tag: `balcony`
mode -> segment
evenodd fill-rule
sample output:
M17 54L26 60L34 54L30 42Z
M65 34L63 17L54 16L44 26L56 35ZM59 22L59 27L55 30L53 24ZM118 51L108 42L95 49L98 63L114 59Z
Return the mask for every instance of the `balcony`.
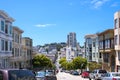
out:
M12 62L13 60L13 62L20 61L24 61L26 59L21 56L18 57L10 57L10 61Z

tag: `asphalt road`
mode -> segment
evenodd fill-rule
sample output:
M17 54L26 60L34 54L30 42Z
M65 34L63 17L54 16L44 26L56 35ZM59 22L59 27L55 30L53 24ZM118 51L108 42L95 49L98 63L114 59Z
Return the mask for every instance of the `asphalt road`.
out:
M90 80L87 78L83 78L79 75L72 75L68 73L62 72L61 72L57 73L56 77L57 75L57 80Z

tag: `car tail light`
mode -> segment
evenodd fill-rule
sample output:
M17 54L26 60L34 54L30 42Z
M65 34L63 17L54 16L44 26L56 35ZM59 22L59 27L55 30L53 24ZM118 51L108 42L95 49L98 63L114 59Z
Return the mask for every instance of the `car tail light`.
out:
M112 78L112 80L118 80L116 78Z

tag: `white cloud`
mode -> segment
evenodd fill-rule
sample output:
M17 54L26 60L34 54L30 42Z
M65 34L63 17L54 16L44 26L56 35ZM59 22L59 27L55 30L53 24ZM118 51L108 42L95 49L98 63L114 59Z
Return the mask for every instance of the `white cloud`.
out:
M86 5L90 7L90 8L94 8L97 9L101 7L106 4L106 3L110 1L111 0L82 0L80 1L81 5L86 6Z
M91 2L90 2L93 7L97 9L98 8L99 8L109 1L111 0L91 0Z
M119 6L119 3L116 2L112 4L111 7L114 7Z
M38 24L33 26L40 27L46 27L51 26L55 26L57 24Z

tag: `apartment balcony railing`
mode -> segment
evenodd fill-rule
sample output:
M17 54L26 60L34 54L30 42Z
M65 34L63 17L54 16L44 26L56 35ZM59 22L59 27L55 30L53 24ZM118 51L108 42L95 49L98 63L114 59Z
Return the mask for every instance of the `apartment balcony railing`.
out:
M10 61L24 61L24 58L21 56L17 57L10 57Z

